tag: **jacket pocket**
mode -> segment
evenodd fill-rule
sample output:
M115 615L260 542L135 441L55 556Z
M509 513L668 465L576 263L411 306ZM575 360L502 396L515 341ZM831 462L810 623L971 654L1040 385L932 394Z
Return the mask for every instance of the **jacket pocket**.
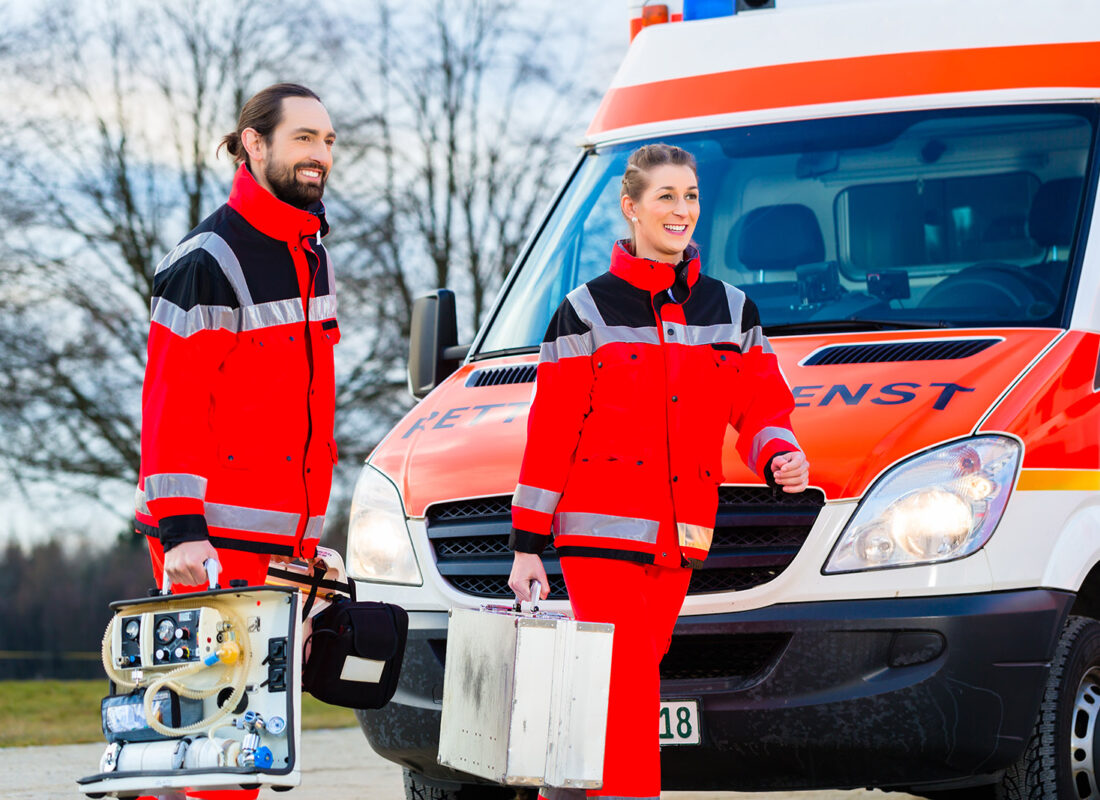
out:
M701 464L699 467L699 475L701 482L717 485L721 484L724 479L721 466L714 464Z

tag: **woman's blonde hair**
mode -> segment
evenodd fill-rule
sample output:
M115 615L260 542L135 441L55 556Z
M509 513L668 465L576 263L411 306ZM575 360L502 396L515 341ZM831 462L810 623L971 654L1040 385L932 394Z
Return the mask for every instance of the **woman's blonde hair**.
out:
M661 143L641 146L630 154L622 180L621 197L628 196L637 203L648 184L648 172L654 168L667 164L689 167L698 178L696 159L687 151L678 147Z

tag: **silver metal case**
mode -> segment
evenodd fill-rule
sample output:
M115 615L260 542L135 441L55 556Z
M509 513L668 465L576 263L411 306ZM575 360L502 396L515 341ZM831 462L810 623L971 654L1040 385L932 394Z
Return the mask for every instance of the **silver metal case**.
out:
M600 788L602 779L613 630L613 624L578 622L558 614L516 612L506 607L487 606L480 609L452 609L450 613L438 763L502 784L572 788Z

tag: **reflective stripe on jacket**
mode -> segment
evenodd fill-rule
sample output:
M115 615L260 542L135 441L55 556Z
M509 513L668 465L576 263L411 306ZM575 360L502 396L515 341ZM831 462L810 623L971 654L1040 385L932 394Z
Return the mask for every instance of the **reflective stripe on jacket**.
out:
M216 546L278 554L312 555L322 528L337 451L333 438L334 390L333 347L339 339L332 267L320 239L328 230L320 203L315 213L287 205L259 186L245 165L236 174L229 201L198 226L156 267L148 357L143 393L142 454L136 509L139 531L159 536L166 547L208 537Z
M739 289L701 274L698 252L689 248L680 267L632 256L626 241L614 247L610 271L572 291L554 314L540 350L535 393L528 421L528 439L512 504L513 546L521 552L541 552L552 537L560 555L609 555L650 563L676 564L705 558L710 547L717 506L717 487L722 481L722 443L729 424L737 430L737 450L749 467L771 483L767 466L774 455L800 449L789 422L794 400L761 327L757 307Z

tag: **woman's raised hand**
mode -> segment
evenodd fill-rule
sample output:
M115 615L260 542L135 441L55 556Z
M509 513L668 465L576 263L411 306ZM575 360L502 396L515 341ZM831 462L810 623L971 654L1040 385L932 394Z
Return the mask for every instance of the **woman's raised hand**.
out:
M549 591L549 583L540 556L536 554L516 552L508 584L515 594L518 600L529 602L533 600L531 596L531 584L532 580L538 580L541 586L540 599L548 599Z
M777 456L771 461L771 466L776 483L781 486L786 493L797 493L803 491L808 487L809 479L809 464L803 452L795 451Z

